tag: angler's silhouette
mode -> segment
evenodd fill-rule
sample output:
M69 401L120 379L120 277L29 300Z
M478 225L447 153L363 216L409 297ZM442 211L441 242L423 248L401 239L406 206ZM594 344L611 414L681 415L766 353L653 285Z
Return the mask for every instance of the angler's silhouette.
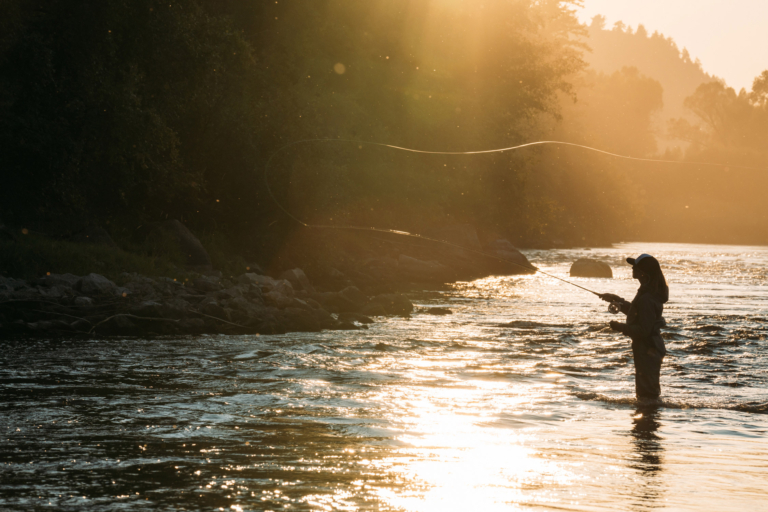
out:
M610 303L616 313L621 312L627 315L626 323L611 321L609 327L632 338L632 347L635 365L635 373L636 395L638 399L657 399L661 393L659 380L661 366L666 350L660 331L667 324L662 316L664 304L669 300L669 288L658 261L648 254L642 254L636 258L627 258L627 262L633 265L633 278L638 279L641 285L634 299L630 302L614 294L600 294L600 298Z

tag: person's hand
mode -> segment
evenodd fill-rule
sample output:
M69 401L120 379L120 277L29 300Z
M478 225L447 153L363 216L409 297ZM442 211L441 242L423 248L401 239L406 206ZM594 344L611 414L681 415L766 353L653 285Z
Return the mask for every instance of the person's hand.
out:
M613 330L621 332L623 331L623 324L619 322L615 321L611 321L610 320L609 325Z
M623 302L623 299L617 295L608 293L603 293L605 294L599 294L598 297L603 300L607 302Z

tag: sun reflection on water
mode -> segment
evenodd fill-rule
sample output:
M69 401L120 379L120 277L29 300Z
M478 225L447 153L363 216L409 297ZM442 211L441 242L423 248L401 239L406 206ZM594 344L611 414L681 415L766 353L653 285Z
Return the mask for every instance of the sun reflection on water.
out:
M557 461L547 458L529 444L536 444L537 429L527 428L513 430L498 424L501 416L523 415L538 408L535 397L548 388L556 387L554 380L511 383L507 380L457 380L435 386L425 385L411 388L411 394L401 397L396 407L391 410L388 420L399 427L403 433L396 438L403 445L377 464L387 468L395 481L404 482L401 486L377 489L378 498L395 509L422 512L460 510L509 510L511 505L520 505L541 500L552 503L552 496L547 496L554 487L570 485L574 478L573 471ZM455 365L443 360L437 363L426 358L412 358L404 365L412 368L414 381L422 378L431 370L444 372ZM538 415L547 416L547 411L537 411ZM554 373L546 377L556 377L560 374ZM378 397L383 402L388 397Z

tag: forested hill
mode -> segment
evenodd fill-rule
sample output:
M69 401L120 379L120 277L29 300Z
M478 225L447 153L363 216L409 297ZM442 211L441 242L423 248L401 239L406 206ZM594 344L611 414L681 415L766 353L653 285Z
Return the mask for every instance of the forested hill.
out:
M169 4L157 1L88 0L74 4L63 0L9 0L0 27L0 141L4 183L0 190L0 222L58 234L86 223L99 223L119 239L146 222L176 217L196 232L210 232L236 242L242 251L258 251L265 241L286 237L295 226L273 203L264 186L264 166L271 154L286 144L309 138L340 138L379 142L430 150L457 151L506 147L543 138L542 120L559 117L558 94L573 95L572 79L585 67L578 38L584 35L571 0L456 2L289 0L277 2L179 0ZM419 156L342 143L293 146L272 162L273 187L280 201L305 220L423 231L447 223L471 223L493 236L506 236L522 245L569 235L586 242L591 238L573 226L600 226L598 219L624 203L621 192L607 196L589 188L576 210L567 206L568 192L552 193L538 165L547 148L469 158ZM600 228L600 240L609 240L624 228L620 224Z
M697 174L670 188L659 181L638 182L651 168L571 148L547 146L467 157L400 153L360 142L292 144L303 139L351 139L435 151L465 151L506 147L539 140L567 140L637 157L651 156L660 150L654 121L663 105L663 118L684 117L683 98L688 97L692 118L675 122L673 134L692 145L683 159L764 165L765 86L740 96L718 83L706 90L696 86L710 78L667 38L622 28L605 31L598 20L587 28L576 17L577 0L485 0L481 3L398 0L286 0L263 2L248 0L134 0L5 0L0 27L0 222L16 230L66 236L91 223L106 228L123 248L143 224L176 218L195 232L260 262L273 256L299 226L276 205L265 186L264 169L272 154L270 178L275 197L298 218L312 223L369 226L425 233L449 224L474 224L487 241L505 237L521 247L560 244L592 245L636 238L640 226L654 239L675 215L655 216L660 189L674 195L661 206L686 213L712 203L711 196L721 192ZM734 190L727 200L744 212L720 220L713 240L712 222L697 226L697 238L710 241L735 233L732 224L745 218L766 222L757 202ZM703 189L686 204L678 204L689 183L701 179ZM753 179L743 187L761 191Z
M592 51L585 54L585 59L594 70L610 74L625 67L636 67L640 73L659 82L663 89L663 107L657 118L657 129L663 146L668 146L669 137L665 134L668 120L675 118L689 118L692 114L684 106L684 100L695 92L698 85L718 79L704 71L698 58L692 59L686 48L680 49L672 38L656 32L650 35L643 25L639 25L636 30L618 21L612 28L605 28L605 17L597 15L588 27L588 43Z

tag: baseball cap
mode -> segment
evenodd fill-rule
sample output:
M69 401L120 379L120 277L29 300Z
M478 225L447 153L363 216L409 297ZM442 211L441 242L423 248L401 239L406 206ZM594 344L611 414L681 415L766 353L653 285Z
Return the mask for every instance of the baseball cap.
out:
M634 266L641 262L643 260L647 258L653 258L651 255L643 253L636 258L626 258L627 263L628 263Z

